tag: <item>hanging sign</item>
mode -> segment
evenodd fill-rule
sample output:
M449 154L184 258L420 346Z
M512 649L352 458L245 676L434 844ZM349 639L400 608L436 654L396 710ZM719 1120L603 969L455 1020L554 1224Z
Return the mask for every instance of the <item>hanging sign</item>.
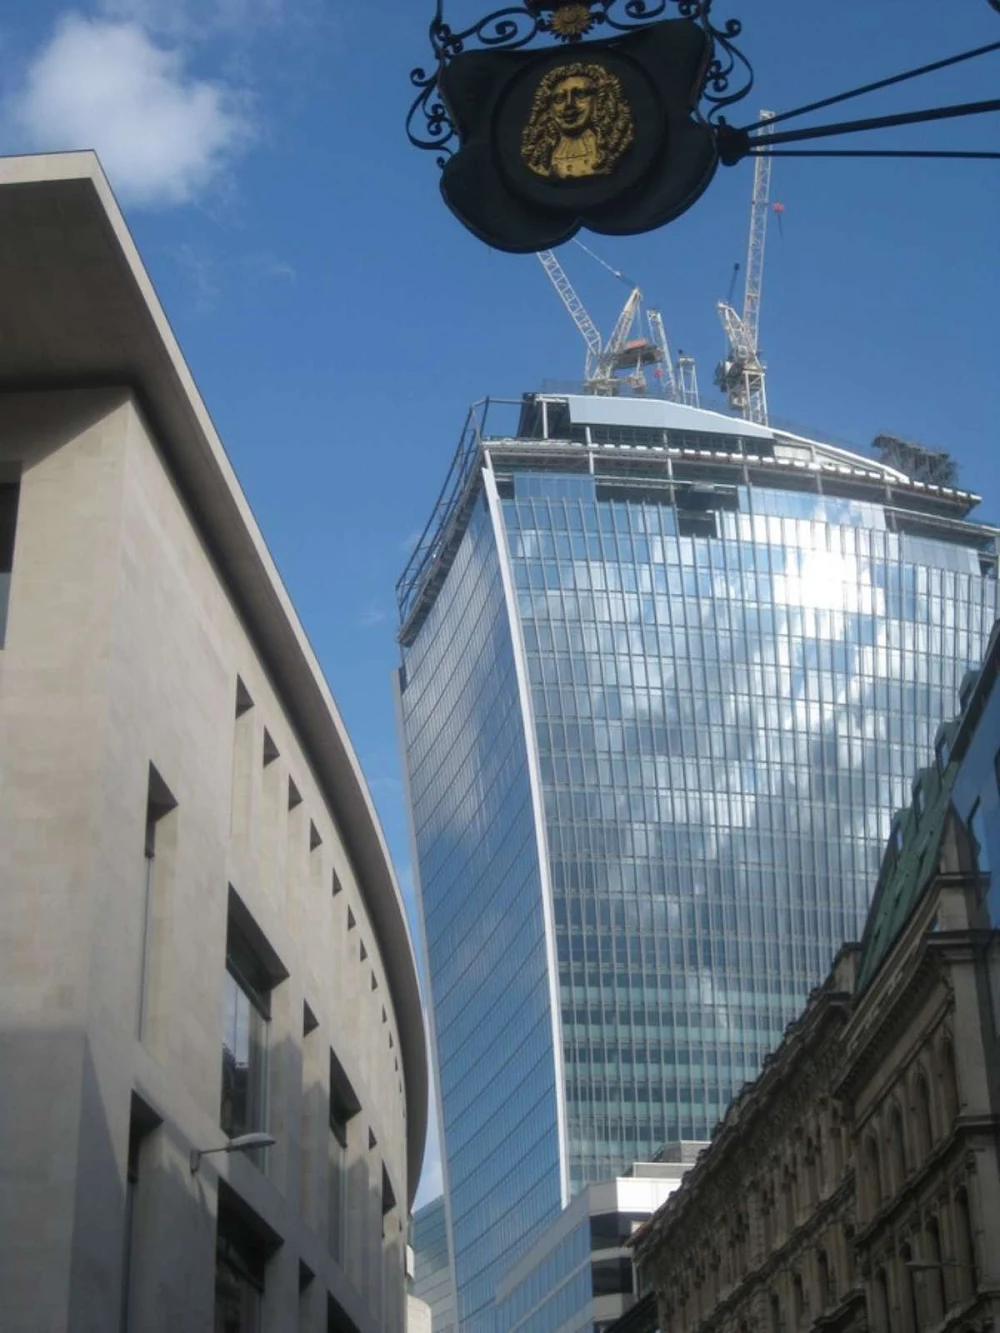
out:
M444 164L440 189L450 209L475 235L504 251L529 252L550 248L572 237L581 226L605 234L634 234L654 229L688 209L708 186L718 162L714 134L694 113L713 46L699 25L682 19L662 21L621 37L539 52L475 50L459 54L444 67L437 85L461 146Z
M734 44L742 29L738 19L717 24L711 16L712 0L521 0L490 13L458 32L445 20L444 0L438 0L429 31L435 66L411 71L411 82L418 90L406 122L411 143L437 153L444 199L465 227L493 247L516 253L548 249L572 237L582 226L607 234L635 234L656 228L687 210L706 189L720 160L717 124L721 110L743 98L752 84L751 68Z
M450 209L470 231L493 247L512 252L545 251L569 239L583 226L603 234L631 235L657 228L684 213L703 194L720 162L731 167L749 156L770 156L1000 160L999 150L972 144L951 149L915 148L786 147L846 135L1000 112L1000 97L786 130L785 122L1000 50L999 40L787 110L754 124L732 126L721 112L744 99L754 83L751 66L736 44L743 27L738 19L715 20L712 0L527 0L511 3L456 32L444 17L444 0L437 0L429 31L435 65L411 70L410 81L418 90L407 117L407 132L413 145L435 152L442 171L441 190Z

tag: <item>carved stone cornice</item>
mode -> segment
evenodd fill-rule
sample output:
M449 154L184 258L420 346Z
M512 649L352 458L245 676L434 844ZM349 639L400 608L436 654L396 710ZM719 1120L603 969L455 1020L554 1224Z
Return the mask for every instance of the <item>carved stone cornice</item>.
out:
M918 1207L925 1192L943 1189L950 1195L958 1177L970 1174L977 1168L976 1155L970 1148L975 1139L982 1139L984 1148L994 1146L1000 1127L1000 1117L992 1115L959 1116L948 1135L937 1145L919 1168L908 1175L902 1186L857 1233L854 1243L859 1255L877 1245L887 1228L896 1230L908 1210Z
M734 1198L752 1196L757 1190L761 1165L775 1154L783 1159L787 1154L791 1132L798 1127L806 1114L829 1101L830 1087L842 1059L839 1039L851 1015L851 997L846 991L818 991L801 1017L787 1029L785 1039L765 1063L761 1075L738 1095L715 1134L711 1145L685 1177L681 1185L640 1232L633 1247L636 1257L645 1260L672 1236L683 1235L683 1252L689 1252L709 1226L717 1236L720 1217L732 1218Z
M813 1246L821 1233L846 1222L854 1223L854 1180L852 1172L845 1174L835 1190L823 1199L782 1244L776 1247L758 1263L749 1263L733 1285L718 1298L710 1316L699 1324L699 1328L708 1330L753 1300L755 1293L768 1287L778 1272L794 1265L802 1253ZM669 1262L658 1268L655 1281L665 1290L679 1288L692 1271L691 1246L669 1250Z
M872 996L870 1012L866 1013L866 997L862 997L852 1025L856 1031L848 1033L840 1069L833 1081L834 1094L846 1101L853 1101L859 1088L876 1068L881 1068L885 1062L884 1057L897 1042L900 1034L912 1021L915 1011L936 985L942 984L947 998L946 1009L952 1002L950 982L942 973L936 953L923 946L909 968L909 976L889 994Z

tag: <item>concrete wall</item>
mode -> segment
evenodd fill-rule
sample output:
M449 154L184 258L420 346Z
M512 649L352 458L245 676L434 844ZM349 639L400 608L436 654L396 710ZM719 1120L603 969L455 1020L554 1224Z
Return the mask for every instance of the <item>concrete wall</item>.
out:
M116 1330L123 1282L126 1169L133 1092L161 1123L142 1139L134 1213L130 1327L145 1333L210 1327L218 1177L225 1179L277 1244L267 1267L263 1330L325 1329L328 1324L401 1330L405 1320L401 1218L406 1206L405 1105L396 1015L364 897L325 801L209 552L171 480L143 417L126 389L5 396L0 402L0 468L21 467L21 490L6 641L0 653L0 1168L0 1326L8 1333ZM278 1138L262 1171L240 1155L208 1157L192 1177L187 1152L219 1143L222 988L230 885L289 974L271 993L267 1129ZM353 1208L343 1267L330 1258L328 1240L328 1071L332 1047L363 1108L350 1122L347 1170ZM144 835L150 763L177 804L159 823L148 910ZM382 1163L399 1204L382 1218ZM236 719L237 677L253 704ZM263 764L265 727L279 754ZM306 1003L319 1024L304 1036ZM289 810L290 780L303 799Z

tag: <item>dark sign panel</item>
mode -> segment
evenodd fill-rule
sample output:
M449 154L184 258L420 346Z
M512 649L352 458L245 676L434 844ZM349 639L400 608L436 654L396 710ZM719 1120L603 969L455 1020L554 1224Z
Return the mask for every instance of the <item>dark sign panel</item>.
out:
M619 38L541 51L470 51L455 56L443 69L438 86L461 145L444 166L441 187L448 206L473 233L495 248L519 253L546 249L570 238L582 226L605 234L632 234L652 230L682 213L696 201L710 182L718 161L713 131L694 113L713 45L701 26L684 19L659 22Z

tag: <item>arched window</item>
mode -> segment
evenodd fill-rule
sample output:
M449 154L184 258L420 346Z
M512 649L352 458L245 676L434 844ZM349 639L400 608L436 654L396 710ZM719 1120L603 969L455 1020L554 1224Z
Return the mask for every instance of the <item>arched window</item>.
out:
M770 1333L785 1333L785 1330L780 1301L778 1295L773 1293L770 1297Z
M902 1116L898 1106L894 1105L890 1113L889 1122L889 1144L892 1178L892 1186L895 1191L899 1191L902 1187L906 1177L906 1159L904 1133Z
M844 1168L844 1155L843 1128L839 1111L834 1105L831 1109L831 1115L828 1135L832 1178L835 1185L840 1181Z
M922 1069L918 1074L914 1086L915 1120L918 1151L921 1159L925 1158L931 1150L934 1140L929 1082Z
M794 1328L798 1331L804 1327L806 1312L806 1302L802 1278L799 1273L794 1273L792 1282L793 1292Z
M814 1150L815 1156L815 1170L818 1195L821 1197L826 1185L826 1177L824 1155L824 1145L822 1132L818 1127L817 1130Z
M881 1205L884 1197L880 1155L875 1135L869 1135L866 1141L865 1153L869 1206L869 1210L871 1214L875 1213Z
M890 1318L890 1302L887 1276L883 1268L879 1268L874 1275L875 1333L892 1333Z
M950 1129L960 1109L957 1075L954 1047L951 1041L947 1040L943 1045L941 1065L943 1104L946 1127Z
M899 1250L902 1267L902 1333L918 1333L918 1296L916 1284L916 1271L913 1266L913 1253L909 1244L904 1243Z
M749 1221L747 1215L741 1212L737 1218L738 1238L738 1246L737 1251L741 1272L745 1272L750 1259L748 1242L749 1234Z
M849 1285L857 1278L857 1265L854 1241L856 1231L852 1225L846 1225L844 1229L844 1249L847 1265L847 1284Z
M820 1312L824 1311L832 1304L833 1296L830 1269L828 1258L825 1249L820 1249L817 1253L817 1292Z
M807 1204L811 1207L815 1205L820 1196L819 1174L816 1144L811 1138L807 1140L805 1161L806 1171Z
M924 1231L927 1266L924 1270L926 1312L928 1325L934 1325L942 1320L947 1306L947 1298L939 1222L936 1217L930 1217L925 1224Z
M761 1198L761 1208L763 1236L765 1256L770 1255L775 1243L774 1224L774 1204L773 1193L764 1193Z
M964 1297L971 1297L975 1292L978 1282L978 1268L975 1239L968 1196L964 1188L955 1197L955 1209L956 1263L961 1266L958 1270L961 1282L961 1290Z

